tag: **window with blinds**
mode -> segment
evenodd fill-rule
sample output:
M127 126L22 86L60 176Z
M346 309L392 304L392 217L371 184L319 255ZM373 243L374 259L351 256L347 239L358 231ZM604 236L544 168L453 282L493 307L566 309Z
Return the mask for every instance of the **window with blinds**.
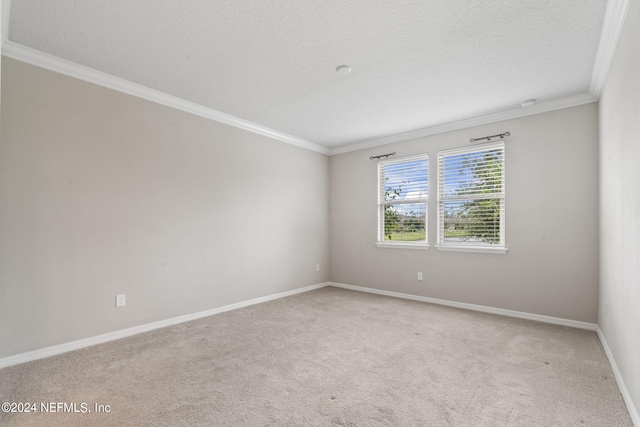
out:
M505 196L504 173L504 142L440 152L438 156L438 243L439 247L505 247Z
M379 229L378 242L384 244L427 245L427 205L428 183L428 161L427 154L388 160L382 160L378 162L379 208Z

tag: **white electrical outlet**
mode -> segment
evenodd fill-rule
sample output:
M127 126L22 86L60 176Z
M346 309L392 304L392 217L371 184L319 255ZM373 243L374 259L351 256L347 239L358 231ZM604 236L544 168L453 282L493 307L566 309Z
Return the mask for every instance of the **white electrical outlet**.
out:
M126 303L125 294L119 294L121 295L116 295L116 308L123 307L127 304Z
M320 271L320 264L316 264L316 271Z
M422 281L423 279L423 274L422 272L418 272L417 275L417 280Z
M607 301L605 301L604 304L604 313L605 317L608 317L609 315L609 305Z

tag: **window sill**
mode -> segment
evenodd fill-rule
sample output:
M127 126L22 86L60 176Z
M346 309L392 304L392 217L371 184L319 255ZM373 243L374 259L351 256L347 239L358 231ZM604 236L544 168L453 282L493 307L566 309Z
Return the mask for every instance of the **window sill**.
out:
M403 249L410 249L425 250L429 249L429 245L425 243L396 243L376 242L376 246L380 248Z
M435 248L439 251L447 251L464 252L485 253L500 254L504 254L508 251L508 247L471 246L466 246L440 245L436 245Z

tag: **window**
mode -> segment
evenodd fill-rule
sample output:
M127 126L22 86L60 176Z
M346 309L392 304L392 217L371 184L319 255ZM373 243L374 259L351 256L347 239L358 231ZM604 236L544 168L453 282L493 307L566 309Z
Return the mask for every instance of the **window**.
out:
M440 152L438 156L438 179L439 183L438 200L438 242L437 249L444 250L476 251L505 253L505 197L504 174L504 142Z
M378 202L379 233L378 238L378 246L389 247L409 247L427 249L427 209L428 177L427 171L428 163L427 154L396 159L380 161L378 165L378 183L379 187Z

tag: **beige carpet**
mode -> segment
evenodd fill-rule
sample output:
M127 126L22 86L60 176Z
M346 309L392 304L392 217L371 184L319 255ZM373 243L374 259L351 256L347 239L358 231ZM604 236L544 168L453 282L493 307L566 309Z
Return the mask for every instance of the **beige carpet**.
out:
M230 312L101 345L0 370L0 401L74 403L80 411L84 402L91 413L42 413L0 414L1 426L200 425L239 426L521 426L632 426L631 421L596 333L587 331L330 288L322 289ZM110 413L94 413L94 404L110 405Z

